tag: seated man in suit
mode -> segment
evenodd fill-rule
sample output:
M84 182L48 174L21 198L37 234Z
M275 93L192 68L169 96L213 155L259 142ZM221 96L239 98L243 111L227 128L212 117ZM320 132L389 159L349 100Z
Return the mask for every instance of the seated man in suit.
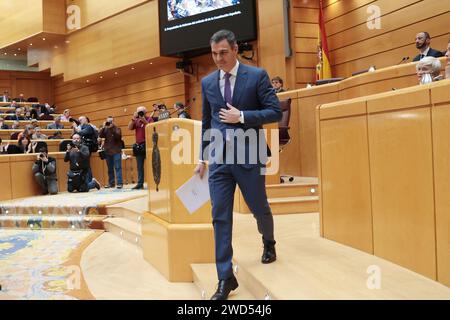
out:
M428 32L421 32L416 35L415 44L416 44L416 48L420 50L420 54L416 56L413 60L414 61L418 61L425 57L429 56L438 58L443 56L442 52L435 50L430 47L431 38Z
M6 91L5 90L2 96L0 96L0 102L9 102L10 100L9 93Z
M14 115L9 116L8 115L7 120L16 120L21 121L19 120L24 120L24 117L22 115L22 108L18 107L20 108L16 108L15 111Z
M64 125L61 122L61 116L56 116L53 123L47 125L47 129L52 129L56 130L57 129L64 129Z
M416 67L418 79L420 84L424 84L429 83L436 81L442 80L444 78L440 75L441 67L441 63L438 58L432 57L425 57L417 63Z
M48 136L44 134L41 132L41 128L39 127L35 127L35 130L33 134L32 135L32 139L35 140L43 140L48 139Z
M5 129L5 130L9 129L9 126L8 125L4 123L4 120L1 116L0 118L0 129Z
M24 95L25 94L21 93L20 92L19 97L15 98L14 100L17 102L26 102L26 98L25 100Z
M271 79L272 86L274 89L276 94L277 93L278 93L286 91L283 87L283 81L281 77L277 76Z

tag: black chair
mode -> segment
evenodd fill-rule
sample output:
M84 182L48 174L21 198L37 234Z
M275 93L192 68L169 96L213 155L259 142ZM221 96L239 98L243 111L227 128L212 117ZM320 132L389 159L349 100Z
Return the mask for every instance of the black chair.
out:
M282 119L278 122L279 134L279 152L282 152L285 146L290 142L291 138L289 134L289 129L290 129L289 125L291 112L291 98L289 98L284 100L280 100L280 107L282 111ZM286 177L291 183L295 178L292 176L280 176L280 183L284 183L283 177Z

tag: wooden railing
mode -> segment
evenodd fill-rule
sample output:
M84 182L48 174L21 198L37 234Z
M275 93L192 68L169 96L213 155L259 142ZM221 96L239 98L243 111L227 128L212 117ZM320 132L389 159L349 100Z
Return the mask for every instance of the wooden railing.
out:
M381 257L450 286L450 141L450 79L430 84L322 105L317 109L318 147L321 214L321 232L324 237Z

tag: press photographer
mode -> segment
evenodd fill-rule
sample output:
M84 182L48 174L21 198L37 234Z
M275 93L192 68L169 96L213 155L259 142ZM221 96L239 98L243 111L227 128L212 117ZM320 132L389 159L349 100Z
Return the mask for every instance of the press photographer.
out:
M39 149L39 153L35 162L32 167L32 171L34 175L36 181L40 187L42 191L43 195L49 194L53 195L58 193L57 175L56 166L56 159L48 156L48 152L46 148L43 147Z
M95 128L89 123L87 118L84 116L80 116L78 120L73 119L72 124L73 122L73 126L74 132L79 134L80 135L83 142L86 146L88 146L90 152L97 152L98 148L98 134Z
M82 144L81 137L79 134L74 134L72 138L72 142L67 145L67 149L64 160L66 162L70 162L70 169L67 174L68 176L68 192L72 192L76 191L83 192L88 192L90 189L95 188L100 189L100 185L94 177L90 182L89 174L90 166L89 162L90 158L90 154L89 149L85 144Z
M170 113L167 108L165 104L158 104L157 107L159 112L158 117L158 121L160 121L165 120L170 118Z
M143 189L144 179L144 164L146 156L146 145L145 128L147 124L153 122L153 118L146 116L147 111L144 106L140 106L134 114L128 126L129 130L135 130L136 143L133 146L133 155L136 157L138 174L138 184L132 189Z
M122 172L122 136L121 129L114 124L114 120L112 116L109 116L104 123L99 133L99 137L104 139L103 148L108 169L108 185L105 186L105 188L112 188L116 186L115 182L115 174L117 178L117 188L120 189L123 187Z

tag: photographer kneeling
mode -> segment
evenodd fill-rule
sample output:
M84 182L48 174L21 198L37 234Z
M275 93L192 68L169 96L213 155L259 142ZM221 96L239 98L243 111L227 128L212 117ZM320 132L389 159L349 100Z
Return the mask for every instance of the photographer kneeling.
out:
M72 137L72 143L67 144L67 149L64 160L66 162L70 162L70 169L68 173L68 192L73 192L76 190L80 192L88 192L90 189L95 188L100 189L100 185L94 177L91 182L89 181L88 172L90 168L89 160L90 158L90 153L89 148L85 145L81 143L81 138L79 134L74 134Z
M36 182L38 183L41 188L43 195L49 194L53 195L58 193L57 175L56 166L56 159L48 156L48 153L46 148L43 147L39 149L39 153L35 162L32 167L32 171L35 177Z

